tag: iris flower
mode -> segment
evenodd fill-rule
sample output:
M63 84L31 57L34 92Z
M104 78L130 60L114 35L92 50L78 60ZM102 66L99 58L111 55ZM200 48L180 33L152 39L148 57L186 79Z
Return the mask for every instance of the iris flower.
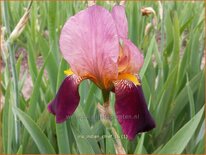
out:
M124 6L119 5L115 5L110 13L109 11L102 7L97 5L93 5L71 17L65 24L62 29L60 36L60 49L64 58L70 65L71 69L66 71L67 76L62 83L53 101L48 105L48 109L52 114L56 115L56 123L62 123L73 114L79 103L80 99L78 91L78 87L82 80L89 79L94 82L97 86L105 92L115 92L115 111L117 119L121 126L124 134L127 135L128 139L132 140L137 133L148 131L154 128L155 124L147 108L147 105L143 93L140 80L138 76L138 73L143 64L144 58L140 51L128 38L128 25Z

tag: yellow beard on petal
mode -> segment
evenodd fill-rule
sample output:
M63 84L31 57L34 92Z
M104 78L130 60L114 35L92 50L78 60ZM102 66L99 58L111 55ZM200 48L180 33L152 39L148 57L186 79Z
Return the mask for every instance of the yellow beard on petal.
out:
M73 74L74 74L72 70L70 69L68 69L64 71L64 75L65 73L68 77L69 76Z
M127 80L132 81L135 85L139 85L140 86L141 85L140 82L136 76L132 74L127 73L123 73L118 75L118 80Z

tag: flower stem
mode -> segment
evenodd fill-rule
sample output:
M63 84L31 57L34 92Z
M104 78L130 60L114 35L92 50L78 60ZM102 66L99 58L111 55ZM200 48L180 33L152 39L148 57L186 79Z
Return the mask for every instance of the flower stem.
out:
M9 53L9 58L11 66L11 73L13 78L14 96L14 105L18 107L19 102L19 98L18 94L19 96L18 87L18 79L16 70L15 65L15 55L14 50L11 45L10 42L7 42L6 45L8 49ZM8 10L8 2L4 2L3 5L3 20L4 20L7 31L10 33L9 21ZM19 141L20 130L19 132L20 125L17 119L17 117L18 116L14 115L14 119L15 121L14 125L15 131L15 140L17 145L18 145L20 140Z
M109 93L111 92L102 91L104 102L104 104L102 105L98 103L97 107L100 114L100 118L103 124L108 130L112 136L114 141L114 147L117 155L118 154L126 154L125 150L121 142L120 137L113 126L112 121L112 111L110 107L109 100Z
M105 90L102 90L102 93L104 104L108 103L109 105L109 98L110 92Z
M114 138L115 143L114 144L115 150L117 155L118 154L126 154L124 147L123 147L120 139L119 136L116 131L114 127L112 127L111 126L110 131Z

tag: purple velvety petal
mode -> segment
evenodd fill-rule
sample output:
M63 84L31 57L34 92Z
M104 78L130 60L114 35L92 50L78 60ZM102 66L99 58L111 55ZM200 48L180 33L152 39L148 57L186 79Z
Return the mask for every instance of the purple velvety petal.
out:
M122 128L124 134L127 135L128 139L131 140L135 138L135 135L141 132L149 131L155 127L155 123L148 110L141 86L136 86L130 81L124 80L122 80L115 83L115 90L116 98L115 109L117 117L118 120Z
M71 75L71 76L66 77L64 81L62 83L58 91L56 96L53 100L48 106L48 111L55 115L56 115L56 121L57 123L61 123L65 121L68 117L72 115L76 109L79 103L80 97L78 91L78 86L80 82L81 81L79 77L75 75Z

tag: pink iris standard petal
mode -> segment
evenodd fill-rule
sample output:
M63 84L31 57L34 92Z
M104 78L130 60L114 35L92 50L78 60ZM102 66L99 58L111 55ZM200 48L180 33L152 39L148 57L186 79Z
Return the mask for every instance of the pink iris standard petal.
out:
M124 134L127 135L128 139L131 140L135 138L135 135L141 132L149 131L155 127L155 123L148 110L147 107L141 86L138 86L134 85L131 81L123 80L119 80L121 81L115 83L115 95L116 97L115 110L117 117L118 120L122 128Z
M112 16L115 22L117 30L120 40L122 40L123 44L122 51L122 57L120 56L118 64L121 72L137 73L141 68L144 62L144 60L143 56L140 51L128 38L128 24L125 12L125 7L120 5L117 5L113 7L112 12Z
M131 41L127 39L123 39L123 46L122 44L123 52L123 56L127 58L127 59L123 60L127 62L127 66L125 66L125 69L121 72L124 73L135 73L139 72L139 71L141 68L144 62L144 58L140 51ZM123 64L125 64L124 62Z
M79 103L80 97L78 91L78 86L80 82L80 78L79 77L75 75L71 75L66 78L65 79L61 85L58 91L56 96L52 102L48 105L48 111L55 115L56 115L56 121L57 123L61 123L65 121L68 117L72 115L76 109Z
M111 13L114 20L115 21L118 34L121 38L127 38L128 36L128 25L127 18L125 13L125 9L124 6L119 5L115 5L113 8Z
M80 12L74 16L69 19L64 26L61 33L60 38L60 45L61 51L64 57L69 63L74 73L80 76L84 76L88 77L88 75L92 77L96 78L97 81L103 81L104 84L107 79L116 79L118 74L117 66L117 62L119 50L119 46L118 37L116 29L115 24L111 15L107 10L102 7L94 5Z

